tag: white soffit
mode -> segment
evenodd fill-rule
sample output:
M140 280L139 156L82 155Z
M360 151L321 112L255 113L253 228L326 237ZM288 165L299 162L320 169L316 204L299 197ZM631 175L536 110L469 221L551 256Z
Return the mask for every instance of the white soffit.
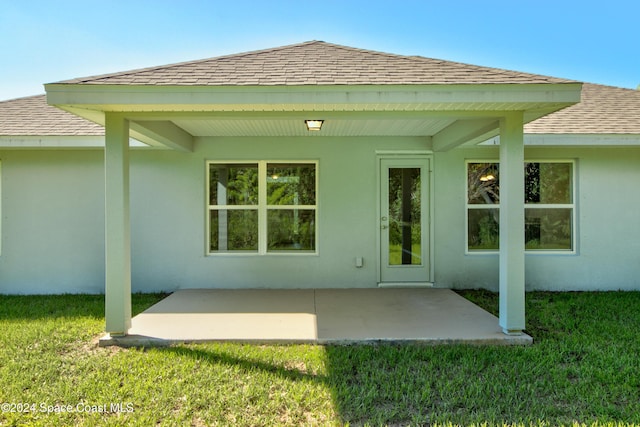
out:
M172 120L175 124L194 136L352 136L431 136L453 123L456 119L446 118L418 119L326 119L321 131L312 133L305 128L304 120L280 119L226 119L222 118L213 120L189 119ZM309 113L309 119L324 118L313 116L313 113Z

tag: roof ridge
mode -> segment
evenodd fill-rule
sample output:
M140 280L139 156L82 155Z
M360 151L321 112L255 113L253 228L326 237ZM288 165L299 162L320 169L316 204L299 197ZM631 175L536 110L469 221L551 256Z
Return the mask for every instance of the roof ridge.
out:
M428 57L420 55L409 55L397 54L375 50L354 47L324 42L319 42L329 46L349 51L354 51L362 53L373 54L393 58L400 58L415 61L425 62L423 61L444 63L466 67L471 67L476 69L491 70L503 74L517 73L523 75L550 78L559 78L559 77L508 69L475 64L438 58ZM560 78L561 79L569 80L570 79Z
M168 64L72 79L57 83L61 84L168 85L201 86L290 85L321 85L336 84L340 85L401 84L505 83L566 83L575 81L555 77L414 55L406 55L348 46L316 40L299 43Z
M344 50L351 51L356 51L362 53L374 54L378 55L391 57L396 58L410 58L413 56L410 56L375 50L370 49L360 48L343 45L321 41L315 41L306 43L310 44L317 43L321 43L324 45Z
M112 77L119 76L124 76L144 72L159 70L166 70L171 68L217 60L222 60L230 58L240 58L248 56L279 51L294 48L318 44L343 50L350 52L356 52L383 56L385 57L396 58L430 60L440 62L456 63L456 62L433 58L424 57L417 55L407 55L397 54L375 50L354 47L318 40L311 40L303 42L280 46L222 55L200 59L184 61L161 65L146 67L111 73L74 78L62 81L57 83L78 83ZM471 65L473 64L457 63L461 65Z
M56 83L80 83L93 80L98 80L118 76L125 76L138 73L159 70L163 69L164 70L182 66L229 58L238 58L253 55L271 52L318 43L326 43L321 41L314 40L310 41L293 44L236 53L217 56L201 59L191 60L161 65L140 68L118 72L81 77L71 79L58 82Z

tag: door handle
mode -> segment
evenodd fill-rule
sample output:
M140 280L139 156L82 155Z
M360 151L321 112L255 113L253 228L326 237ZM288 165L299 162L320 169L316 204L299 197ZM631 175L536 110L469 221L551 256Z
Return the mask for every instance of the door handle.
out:
M384 224L382 224L381 227L383 229L387 229L388 227L388 225Z

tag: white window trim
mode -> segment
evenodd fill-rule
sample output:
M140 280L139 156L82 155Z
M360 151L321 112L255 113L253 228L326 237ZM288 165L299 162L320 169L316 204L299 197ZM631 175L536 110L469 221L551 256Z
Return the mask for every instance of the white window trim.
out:
M576 255L578 252L577 246L578 242L577 205L577 159L542 159L536 158L532 159L525 159L524 163L572 163L572 204L525 204L525 209L546 208L572 208L571 229L572 249L568 250L561 249L553 250L530 250L525 249L525 255L549 255L560 256ZM464 224L464 235L465 255L479 256L488 255L495 256L499 254L499 250L495 249L489 250L469 250L468 233L468 211L471 209L500 209L500 202L493 205L483 204L468 204L468 164L473 163L501 163L498 159L492 158L487 159L465 159L464 186L465 201Z
M319 232L318 210L319 202L319 173L318 160L252 160L207 160L205 168L206 191L205 196L206 205L205 220L206 224L205 255L213 257L246 256L319 256L319 244L318 240ZM292 210L293 205L267 205L267 191L266 187L267 177L267 165L272 163L289 164L313 164L315 168L315 205L295 205L295 209L315 210L315 249L310 251L288 251L284 250L278 251L268 251L267 244L267 211L276 209L287 210ZM210 205L210 168L211 164L256 164L258 168L258 205ZM258 251L234 251L214 252L210 251L211 246L210 211L215 210L258 210Z

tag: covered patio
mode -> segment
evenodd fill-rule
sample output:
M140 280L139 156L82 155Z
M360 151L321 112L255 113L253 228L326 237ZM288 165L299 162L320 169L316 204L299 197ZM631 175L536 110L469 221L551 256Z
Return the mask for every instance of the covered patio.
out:
M470 341L519 340L525 326L524 187L524 124L580 101L581 84L562 79L423 58L394 55L313 41L301 44L191 62L70 80L46 85L48 103L105 126L105 264L106 332L119 339L199 341L210 339L327 342L383 340ZM436 176L435 157L462 146L473 146L499 134L500 178L498 276L500 311L499 320L444 290L382 290L375 286L437 284L436 246L449 243L447 235L438 236L436 206L449 197ZM389 169L420 169L420 207L419 258L414 266L411 256L397 266L385 258L390 251ZM137 222L137 228L153 223L157 228L145 236L150 243L135 259L143 265L132 264L131 200L130 189L131 158L130 137L148 145L149 164L163 173L156 180L165 184L137 195L157 194L149 203L164 199L176 182L184 185L172 196L180 202L166 203ZM312 162L316 190L311 201L280 206L267 204L268 162ZM305 253L269 253L269 210L307 211L318 241ZM200 172L210 161L237 165L251 162L262 183L254 202L242 205L213 197L209 186L227 185ZM180 291L135 319L131 318L132 269L139 276L170 266L171 288L270 288L264 291ZM229 233L218 221L219 212L249 212L257 218L249 233L252 253L246 256L224 246L212 245L211 229ZM318 291L326 282L363 290ZM185 229L175 239L165 239L169 224ZM155 219L178 206L192 208L161 220ZM324 123L321 130L310 131L303 125L309 121ZM403 208L405 225L410 215L409 203ZM168 155L156 156L152 148L167 150ZM186 230L194 224L204 224L200 230ZM355 214L343 216L347 204ZM398 273L418 271L409 278ZM464 217L454 229L464 229ZM153 255L162 246L171 250ZM308 290L294 290L303 282ZM413 234L402 232L407 243Z
M99 345L142 346L161 346L179 343L224 341L262 343L302 343L335 344L392 342L407 342L429 344L476 344L525 345L534 342L529 335L508 335L503 333L497 318L449 289L421 288L389 288L381 289L218 290L192 289L179 290L133 318L129 334L121 337L105 336Z

